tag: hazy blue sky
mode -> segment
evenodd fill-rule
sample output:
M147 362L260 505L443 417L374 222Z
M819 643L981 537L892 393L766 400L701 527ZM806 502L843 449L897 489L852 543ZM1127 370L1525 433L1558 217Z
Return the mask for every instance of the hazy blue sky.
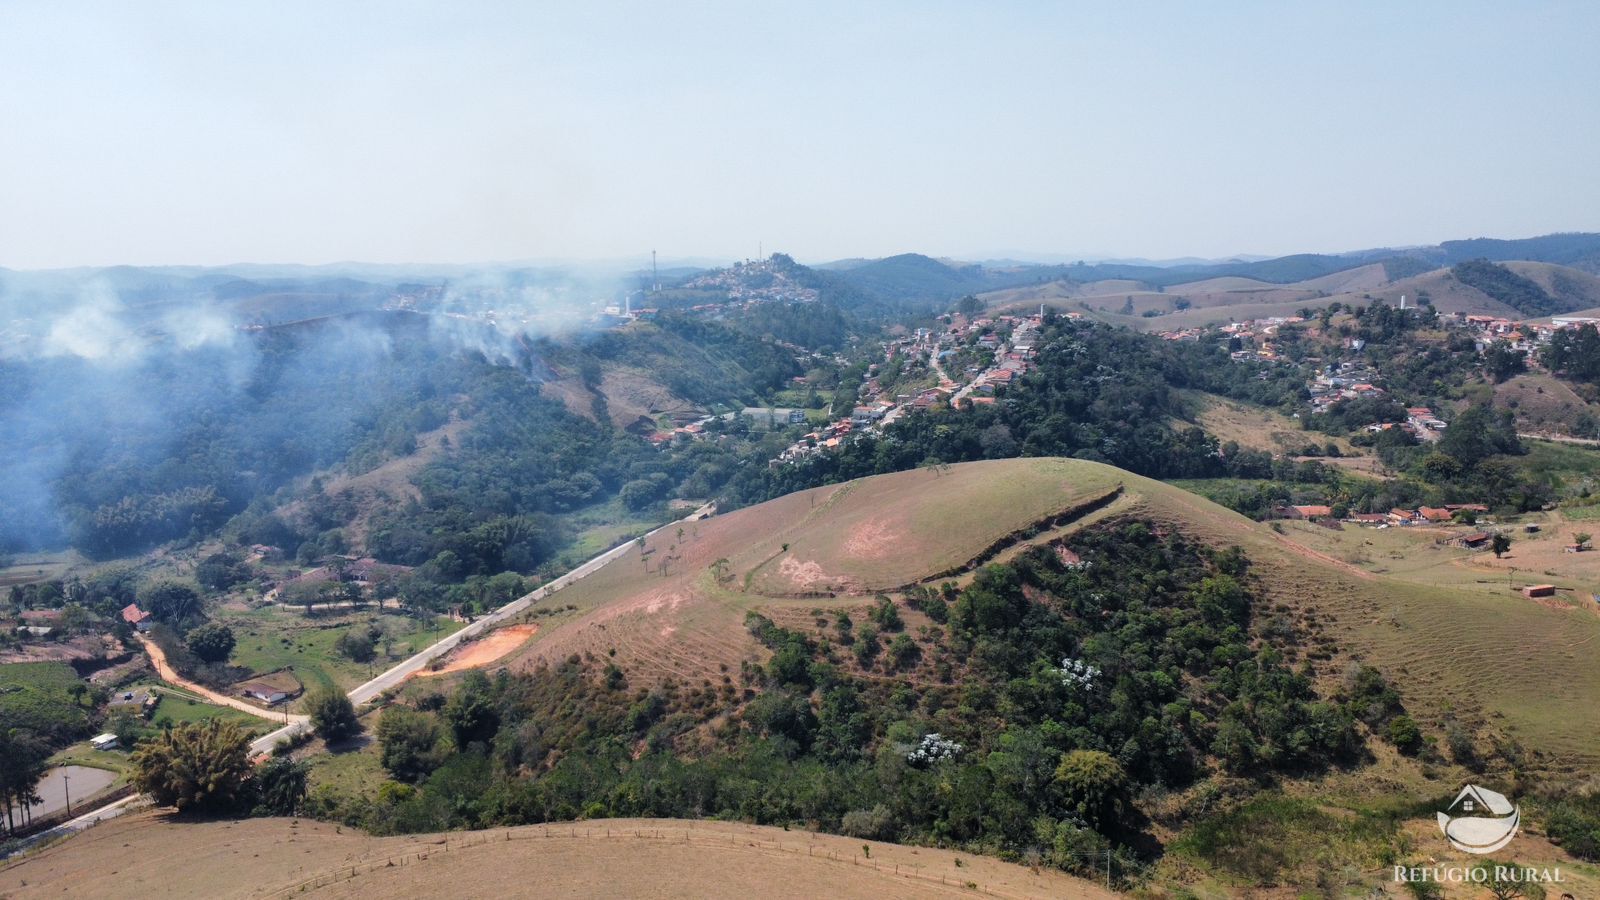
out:
M0 265L18 267L127 263L442 261L663 255L737 257L783 249L805 260L914 251L973 258L997 253L1167 255L1293 252L1600 228L1600 3L1149 4L979 3L602 4L64 3L0 2Z

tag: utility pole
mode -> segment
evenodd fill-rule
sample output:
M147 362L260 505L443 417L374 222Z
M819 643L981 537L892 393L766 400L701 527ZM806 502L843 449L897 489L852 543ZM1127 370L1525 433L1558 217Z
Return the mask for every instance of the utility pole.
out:
M64 770L62 776L66 806L67 816L71 817L70 790L70 779Z

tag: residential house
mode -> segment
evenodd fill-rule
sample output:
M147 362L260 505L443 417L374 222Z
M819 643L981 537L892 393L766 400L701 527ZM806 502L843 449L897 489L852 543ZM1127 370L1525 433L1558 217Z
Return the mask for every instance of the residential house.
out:
M139 632L148 632L154 623L152 614L143 610L136 604L130 604L121 611L121 617Z

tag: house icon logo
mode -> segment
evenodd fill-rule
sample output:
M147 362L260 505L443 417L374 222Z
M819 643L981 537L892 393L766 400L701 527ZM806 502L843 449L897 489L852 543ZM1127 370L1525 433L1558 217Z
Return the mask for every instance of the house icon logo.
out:
M1469 784L1461 790L1445 811L1437 813L1437 820L1442 832L1452 846L1461 851L1474 854L1488 854L1500 850L1512 840L1520 826L1520 809L1503 795L1488 789Z

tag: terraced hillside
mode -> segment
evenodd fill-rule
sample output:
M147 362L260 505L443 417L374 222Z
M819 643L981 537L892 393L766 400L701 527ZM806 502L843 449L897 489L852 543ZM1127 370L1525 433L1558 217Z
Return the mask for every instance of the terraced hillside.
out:
M1097 463L1064 459L1014 459L897 473L806 491L660 535L600 572L543 602L531 612L543 627L507 664L523 669L581 654L613 660L634 678L710 679L767 655L744 627L751 610L791 625L837 609L854 609L906 585L955 577L969 565L1007 556L1016 546L1052 540L1111 516L1136 517L1171 527L1218 548L1239 545L1254 562L1253 571L1279 611L1296 619L1312 640L1302 651L1331 679L1353 660L1376 664L1400 688L1413 715L1437 727L1448 712L1487 737L1515 737L1544 768L1559 769L1600 761L1592 737L1600 728L1600 658L1600 618L1592 609L1532 604L1497 581L1437 586L1375 573L1332 552L1325 552L1182 490Z

